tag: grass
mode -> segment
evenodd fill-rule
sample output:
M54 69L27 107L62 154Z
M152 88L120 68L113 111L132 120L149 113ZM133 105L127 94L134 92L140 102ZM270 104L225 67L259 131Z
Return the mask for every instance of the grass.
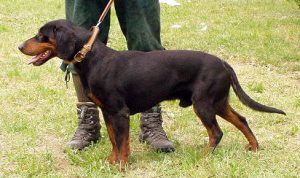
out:
M223 139L213 154L206 155L204 149L207 142L207 133L190 108L182 109L178 107L178 101L162 102L164 113L164 127L171 141L175 144L176 152L169 154L156 153L147 146L138 142L139 126L139 115L131 116L131 154L128 167L125 172L118 171L118 167L110 165L103 160L110 152L111 147L104 124L102 119L102 140L83 152L76 152L66 149L66 144L73 134L77 124L75 106L76 100L72 83L67 90L64 81L64 74L59 70L60 61L56 59L50 61L42 67L34 67L26 65L27 56L22 55L17 49L18 44L36 33L38 28L47 21L64 17L64 1L46 0L41 1L1 0L0 7L0 107L0 177L299 177L300 173L300 57L300 10L294 1L279 0L275 1L267 0L238 1L232 0L219 1L197 0L178 0L182 6L171 7L161 4L162 31L162 42L167 49L188 49L206 51L216 55L229 62L235 69L242 85L249 95L259 102L282 109L287 113L287 117L256 112L244 107L232 93L231 104L246 117L262 148L257 153L247 152L243 147L246 141L242 134L230 124L218 118L224 134ZM109 46L119 50L126 50L125 40L120 31L116 17L113 13ZM175 25L180 25L180 28L171 28Z

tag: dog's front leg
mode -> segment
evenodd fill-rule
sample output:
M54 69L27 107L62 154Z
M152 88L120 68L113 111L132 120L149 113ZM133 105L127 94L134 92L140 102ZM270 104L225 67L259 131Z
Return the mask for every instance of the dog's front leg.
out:
M121 167L124 167L128 161L128 157L130 153L129 142L129 112L125 109L122 110L116 113L112 114L108 112L102 111L103 113L109 137L112 144L112 152L110 156L108 157L108 161L112 164L120 163Z

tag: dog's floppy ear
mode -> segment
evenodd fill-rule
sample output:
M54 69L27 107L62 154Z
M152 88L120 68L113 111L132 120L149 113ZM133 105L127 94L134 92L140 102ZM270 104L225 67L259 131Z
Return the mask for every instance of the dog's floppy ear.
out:
M73 58L75 51L75 42L76 44L75 38L75 34L73 31L65 29L63 27L59 27L54 29L54 34L56 42L57 48L57 56L62 59L69 59Z

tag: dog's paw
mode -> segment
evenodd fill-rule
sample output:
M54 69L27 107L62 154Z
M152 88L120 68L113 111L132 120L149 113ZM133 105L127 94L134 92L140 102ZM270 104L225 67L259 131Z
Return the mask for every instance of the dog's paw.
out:
M116 156L112 154L113 155L111 155L105 159L112 165L114 165L118 167L120 171L125 171L128 165L128 161L126 160L121 160L116 157L118 156Z
M106 162L107 160L110 164L114 164L118 163L117 155L116 154L112 154L106 158Z
M247 144L245 147L246 150L255 152L258 151L258 144Z

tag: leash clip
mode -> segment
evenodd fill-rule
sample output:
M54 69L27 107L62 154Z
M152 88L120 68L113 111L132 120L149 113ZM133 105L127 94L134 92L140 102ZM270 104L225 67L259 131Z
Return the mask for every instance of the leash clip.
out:
M96 23L95 27L99 27L102 22L102 21L99 20L97 24Z

